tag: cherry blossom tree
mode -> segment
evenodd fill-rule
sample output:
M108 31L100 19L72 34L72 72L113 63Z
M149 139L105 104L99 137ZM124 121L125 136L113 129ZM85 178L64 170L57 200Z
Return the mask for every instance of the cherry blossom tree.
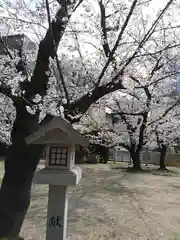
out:
M33 72L29 74L26 70L26 64L18 70L17 66L19 62L24 63L25 59L21 55L18 62L8 54L9 50L1 38L5 50L10 59L12 73L13 77L8 80L13 80L12 85L18 83L16 89L3 80L0 85L0 92L11 100L15 109L15 114L11 134L11 144L5 164L5 172L0 191L0 236L18 236L30 201L32 179L38 163L43 147L30 145L26 145L24 138L37 129L42 120L41 124L52 119L52 113L48 111L52 97L55 114L61 114L72 123L78 121L91 105L108 94L118 90L127 88L127 79L138 79L140 87L145 78L137 76L135 70L144 64L143 56L152 59L158 53L178 46L178 28L175 17L178 13L175 8L173 0L168 0L157 8L153 8L152 1L133 0L115 1L73 1L54 1L50 3L46 0L42 5L38 2L32 6L24 5L25 1L20 1L13 6L5 0L2 5L5 11L1 14L6 14L6 23L9 28L9 33L17 31L30 32L34 31L39 48L35 60L35 66ZM151 64L152 70L158 61L156 58ZM24 6L20 9L19 4Z
M161 54L156 56L155 63L145 57L143 59L144 62L139 71L139 64L137 69L134 68L134 74L132 70L129 76L128 75L124 85L125 89L115 93L114 98L109 105L113 112L113 114L117 119L117 123L114 127L115 131L119 132L118 136L122 135L126 141L122 141L122 137L119 137L118 145L124 147L128 150L133 161L134 168L140 169L140 153L144 145L146 145L149 137L148 132L150 128L153 133L156 133L156 137L160 138L157 126L163 120L163 127L164 134L167 134L167 143L168 141L169 129L165 127L164 121L171 126L173 120L167 119L174 110L177 113L180 102L180 96L175 94L172 98L172 92L174 95L174 84L175 76L180 74L176 67L173 71L169 71L169 66L171 62L175 62L173 57L171 60L166 61L167 55L161 52ZM164 140L163 143L161 150L164 150ZM174 119L174 124L177 120Z
M179 141L179 106L176 107L178 108L174 107L165 116L158 121L154 122L152 126L149 129L149 126L147 131L149 132L147 134L148 138L147 145L149 149L155 149L159 151L160 153L160 157L159 162L160 170L165 170L166 168L165 163L165 159L167 151L168 150L174 151L175 145L176 147Z

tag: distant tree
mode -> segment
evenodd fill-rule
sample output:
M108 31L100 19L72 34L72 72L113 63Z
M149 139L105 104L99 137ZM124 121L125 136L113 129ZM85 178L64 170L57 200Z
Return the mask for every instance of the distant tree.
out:
M166 155L168 150L170 150L175 153L175 148L178 144L179 140L179 118L177 115L177 111L179 111L179 105L176 110L176 108L171 109L167 115L165 117L158 121L154 123L154 126L149 129L148 136L148 140L147 145L148 145L150 149L155 149L159 151L160 152L160 156L159 163L160 170L162 170L166 169L165 162Z
M129 75L129 80L130 81L126 80L127 87L122 91L114 94L114 99L110 100L109 106L112 110L112 115L116 117L116 122L114 125L114 130L116 134L116 144L125 148L129 151L133 164L134 168L140 169L140 153L144 146L147 145L149 134L149 130L155 133L159 140L158 125L162 121L168 122L171 127L172 120L167 119L173 111L176 112L180 103L180 97L178 96L172 98L171 95L172 90L171 88L171 84L169 84L169 75L178 73L168 73L165 69L169 66L165 64L162 65L158 60L154 67L146 65L146 72L148 72L148 66L149 68L149 75L143 77L145 81L141 81L137 70L136 75ZM170 129L165 128L161 131L163 131L166 137L166 135ZM164 142L163 140L163 145L159 143L162 147L161 146L161 151L165 151ZM162 129L165 125L161 125ZM119 136L119 140L117 140L117 136Z

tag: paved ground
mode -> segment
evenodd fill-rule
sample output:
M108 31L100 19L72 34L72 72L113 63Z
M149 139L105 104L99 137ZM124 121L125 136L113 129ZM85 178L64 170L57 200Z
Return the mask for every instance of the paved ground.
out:
M119 169L111 169L113 165L102 165L83 165L83 177L79 186L75 189L71 189L69 193L69 206L68 231L69 239L76 240L112 240L180 240L180 174L179 169L174 168L175 173L168 173L167 176L160 176L158 172L136 173L132 173ZM28 240L32 239L34 240L45 239L45 227L47 196L47 187L43 186L33 185L32 201L22 231L22 235ZM115 165L120 167L120 164Z

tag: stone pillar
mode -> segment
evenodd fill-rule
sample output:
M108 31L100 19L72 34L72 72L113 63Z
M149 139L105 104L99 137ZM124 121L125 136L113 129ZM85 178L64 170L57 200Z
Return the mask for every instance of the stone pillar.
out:
M67 226L67 220L68 200L68 187L66 186L61 186L49 185L49 193L48 204L47 221L47 225L46 240L66 240L67 238L66 234Z

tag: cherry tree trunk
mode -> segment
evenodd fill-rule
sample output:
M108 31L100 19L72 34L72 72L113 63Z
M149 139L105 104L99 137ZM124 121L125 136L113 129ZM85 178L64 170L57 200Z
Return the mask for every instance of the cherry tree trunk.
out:
M137 152L131 152L130 154L133 164L133 168L139 170L141 170L140 157L140 151L135 151Z
M163 145L160 150L160 163L159 161L160 166L160 170L162 170L166 169L165 163L165 159L167 151L167 147L164 145Z
M18 236L27 210L30 202L31 190L31 186L33 178L34 173L39 160L40 155L42 151L42 146L31 146L33 145L27 146L24 141L16 144L13 144L10 150L10 153L5 161L5 173L2 184L0 194L0 237L13 237Z
M44 146L34 145L27 145L25 141L25 137L30 134L30 132L38 126L36 117L27 113L24 105L19 101L17 106L17 110L16 119L14 123L14 127L12 133L12 144L8 151L8 154L5 160L5 172L1 186L0 193L0 237L13 237L18 236L25 216L27 210L30 202L32 180L42 152Z

